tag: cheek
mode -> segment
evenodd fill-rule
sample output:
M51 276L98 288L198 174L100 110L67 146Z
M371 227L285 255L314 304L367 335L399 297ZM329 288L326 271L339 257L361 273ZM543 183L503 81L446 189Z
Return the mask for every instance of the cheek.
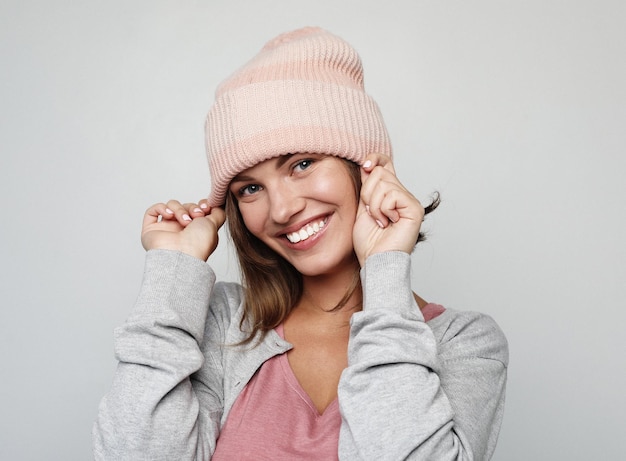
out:
M265 216L267 216L267 213L263 213L260 206L254 206L254 204L240 204L239 208L245 227L254 235L258 238L263 228Z
M340 203L346 206L353 206L356 212L356 206L357 202L355 189L351 178L341 163L337 162L333 169L326 174L317 175L314 181L309 185L310 191L323 200L334 203Z

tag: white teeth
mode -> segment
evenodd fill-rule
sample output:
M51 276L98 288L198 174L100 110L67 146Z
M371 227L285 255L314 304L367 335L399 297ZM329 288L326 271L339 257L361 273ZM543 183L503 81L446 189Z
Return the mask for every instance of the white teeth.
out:
M292 234L288 234L287 237L290 241L292 243L298 243L301 239L299 234L298 233L294 233Z
M314 235L318 232L323 228L325 224L324 220L308 224L298 231L291 233L285 235L291 243L297 243L301 241L305 240Z

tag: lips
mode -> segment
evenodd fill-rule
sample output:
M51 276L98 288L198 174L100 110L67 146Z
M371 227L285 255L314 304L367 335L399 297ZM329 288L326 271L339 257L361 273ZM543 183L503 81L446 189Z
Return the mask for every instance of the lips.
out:
M297 243L306 240L316 234L325 226L327 222L327 218L319 220L310 222L297 231L285 234L286 238L292 243Z

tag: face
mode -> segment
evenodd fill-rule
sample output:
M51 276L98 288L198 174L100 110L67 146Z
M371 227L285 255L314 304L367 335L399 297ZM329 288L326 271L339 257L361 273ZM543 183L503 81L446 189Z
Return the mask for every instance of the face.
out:
M342 270L353 271L357 262L353 252L352 233L357 207L356 192L346 162L333 156L317 154L294 154L277 157L258 164L240 173L230 184L230 190L236 198L245 225L250 232L293 265L303 276L331 275Z

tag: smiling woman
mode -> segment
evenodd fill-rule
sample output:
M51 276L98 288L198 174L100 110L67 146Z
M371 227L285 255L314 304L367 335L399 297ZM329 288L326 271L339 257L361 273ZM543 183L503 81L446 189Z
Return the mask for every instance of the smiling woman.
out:
M409 261L425 215L436 208L439 199L425 207L397 179L391 156L391 145L377 105L364 91L361 61L353 48L341 39L319 28L306 28L280 35L219 86L205 127L212 186L210 196L195 203L159 202L146 210L141 238L147 253L144 279L138 301L126 324L116 332L116 351L119 365L111 392L103 399L93 433L96 459L285 459L488 459L494 451L503 411L508 353L506 339L492 318L476 313L458 312L424 300L411 290ZM218 230L227 221L240 263L242 284L218 283L207 261L218 244Z
M320 275L325 272L324 266L339 270L342 261L348 261L352 273L358 265L353 251L352 237L357 205L356 191L352 185L348 171L342 160L335 157L319 154L297 154L289 157L280 157L264 161L244 172L254 186L255 192L249 193L250 185L241 186L241 182L236 178L231 184L231 191L239 191L238 205L245 227L258 239L292 265L303 275ZM314 260L315 255L323 260Z

